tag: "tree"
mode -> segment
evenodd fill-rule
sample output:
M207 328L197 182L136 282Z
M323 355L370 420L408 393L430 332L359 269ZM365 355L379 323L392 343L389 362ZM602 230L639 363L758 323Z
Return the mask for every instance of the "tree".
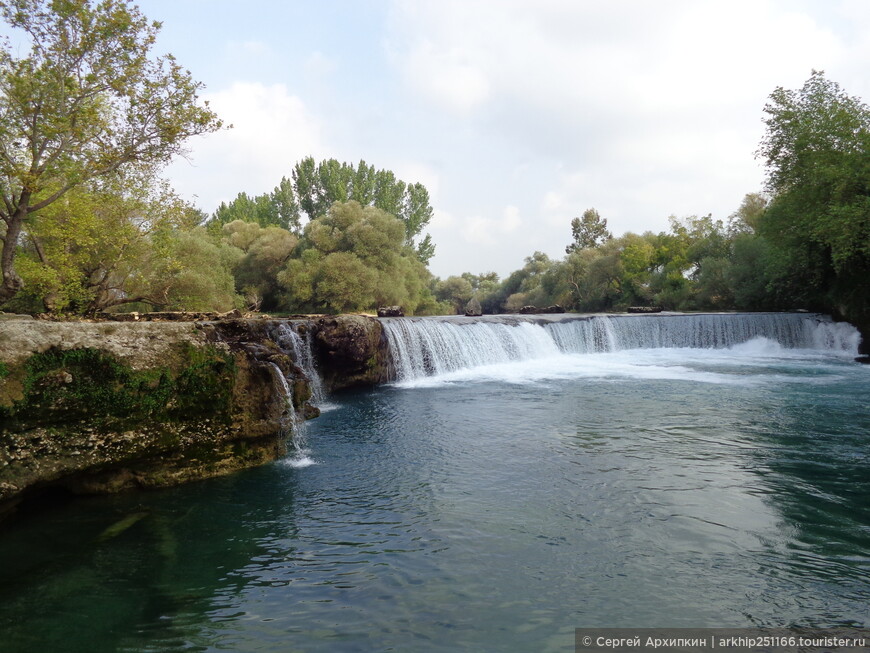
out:
M566 254L582 249L598 246L611 239L612 235L607 229L607 221L599 215L598 211L593 208L585 210L580 218L575 217L571 222L573 242L566 247Z
M735 237L740 234L753 234L757 232L761 220L769 202L768 198L763 193L750 193L745 195L738 210L729 217L728 230L730 236Z
M425 264L434 254L434 245L428 233L418 244L415 240L431 220L433 213L428 192L424 185L419 183L410 184L398 179L391 170L378 170L361 160L357 166L331 159L316 163L312 157L308 157L295 164L292 174L300 207L311 221L325 214L334 202L356 201L363 206L373 206L396 217L403 223L405 230L404 244L414 249L418 258Z
M858 98L850 96L820 71L814 71L800 90L775 89L764 109L766 132L757 154L764 160L767 170L767 189L771 200L760 221L758 232L769 244L770 286L781 305L801 303L811 308L834 311L860 323L870 319L870 289L866 281L870 274L870 108Z
M299 242L297 236L283 228L272 226L262 227L258 224L237 220L223 226L223 232L230 245L239 248L244 254L234 268L236 287L245 298L248 308L252 310L275 310L280 304L280 288L277 282L277 276L291 256Z
M183 151L182 146L189 137L217 130L222 126L213 111L196 103L202 86L170 56L154 58L150 55L160 24L148 22L137 8L119 0L106 0L95 6L88 0L0 0L0 15L10 26L22 30L29 41L29 55L19 58L9 43L0 48L0 215L5 227L0 255L0 303L11 299L25 283L13 267L18 243L31 218L86 182L134 164L162 165Z
M399 219L375 207L361 205L355 201L333 203L325 214L306 224L299 246L299 256L288 260L276 280L285 291L289 309L298 311L331 312L369 309L387 305L401 305L411 314L421 305L434 306L427 282L431 275L420 260L404 245L405 227Z
M170 233L189 230L200 219L197 211L177 196L165 182L155 178L152 170L127 167L124 174L104 176L72 189L60 199L43 209L29 220L26 238L19 248L15 267L25 282L25 288L14 301L24 301L26 310L89 312L99 311L124 303L143 301L149 293L143 280L151 278L155 257L161 255Z
M243 192L238 194L236 198L228 203L222 202L211 218L210 227L215 229L235 221L240 221L257 224L264 227L269 226L276 226L295 233L299 233L300 227L299 206L294 193L292 182L286 178L282 178L278 186L270 193L252 197Z
M438 300L450 303L455 313L460 314L464 313L464 308L467 303L473 296L474 290L470 281L462 276L457 276L453 275L442 281L437 282L435 295Z

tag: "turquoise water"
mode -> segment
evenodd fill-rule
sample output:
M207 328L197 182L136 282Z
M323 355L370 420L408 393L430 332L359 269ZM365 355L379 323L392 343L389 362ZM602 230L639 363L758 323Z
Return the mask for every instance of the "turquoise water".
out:
M759 339L727 349L646 349L606 353L568 354L461 369L332 398L332 408L308 425L308 458L292 458L224 478L159 492L71 501L18 520L0 532L0 651L572 651L575 627L776 626L870 626L870 410L870 370L843 353L786 349Z

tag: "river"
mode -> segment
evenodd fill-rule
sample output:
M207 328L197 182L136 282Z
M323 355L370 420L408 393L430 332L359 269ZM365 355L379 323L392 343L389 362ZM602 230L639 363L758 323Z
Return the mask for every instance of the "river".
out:
M0 536L0 627L3 651L571 651L576 627L870 626L870 410L870 368L853 363L855 341L831 343L830 324L798 344L778 333L731 335L711 346L660 340L650 346L594 336L602 346L508 345L503 356L492 343L480 361L455 356L458 345L443 333L437 347L420 347L396 357L399 380L387 386L328 397L323 416L307 424L305 450L260 468L165 491L76 500L53 505L14 522ZM395 348L404 326L389 331Z

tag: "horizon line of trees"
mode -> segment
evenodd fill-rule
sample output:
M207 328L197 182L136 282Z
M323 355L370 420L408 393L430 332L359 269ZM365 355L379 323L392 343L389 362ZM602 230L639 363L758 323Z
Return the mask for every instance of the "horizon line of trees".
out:
M202 86L169 55L155 58L151 52L159 29L126 0L0 1L0 18L23 34L30 49L23 56L7 42L0 46L0 303L3 310L81 314L107 310L225 310L236 308L294 313L373 310L381 305L402 305L409 314L463 312L468 301L479 303L484 312L513 312L525 305L559 304L574 311L611 311L644 304L679 310L760 310L800 308L829 312L862 325L870 321L870 108L815 70L800 90L775 89L764 109L765 135L755 155L765 162L768 178L763 192L749 194L726 223L709 215L672 218L668 232L612 236L605 219L592 207L570 221L572 239L559 261L537 251L503 280L491 272L435 278L427 268L435 247L425 229L434 214L427 189L368 164L304 158L268 193L253 196L243 192L208 215L179 196L159 174L190 137L225 128L219 118L197 98Z
M833 315L870 329L870 108L859 98L849 95L820 71L815 71L799 90L775 89L764 109L766 133L755 155L765 162L767 178L763 191L747 194L738 209L724 222L710 216L671 217L669 232L627 233L614 239L605 221L594 208L571 221L572 239L562 260L553 260L539 251L526 258L524 266L501 281L495 273L457 275L438 283L435 297L452 303L457 310L473 298L488 312L513 312L525 305L545 306L558 303L568 310L588 312L624 310L630 306L658 306L668 310L779 310L807 309Z

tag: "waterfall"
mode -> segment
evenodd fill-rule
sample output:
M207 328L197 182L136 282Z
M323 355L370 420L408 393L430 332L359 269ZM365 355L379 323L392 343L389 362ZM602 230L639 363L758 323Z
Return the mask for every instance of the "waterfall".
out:
M288 355L306 378L312 393L309 403L319 407L324 405L325 394L320 376L316 367L312 344L310 326L306 323L281 322L274 327L270 335L281 351ZM310 451L307 447L307 429L305 419L298 414L294 408L292 389L287 379L276 363L268 363L273 367L278 389L283 395L287 404L287 418L281 425L290 436L293 453L286 461L289 466L300 468L315 464L309 455ZM300 336L299 329L304 335Z
M312 331L306 323L300 323L282 322L275 327L272 335L274 341L282 351L286 352L303 371L309 383L312 393L311 404L319 406L325 402L325 394L321 378L316 367L312 344ZM304 338L296 330L301 327L304 333Z
M665 314L652 315L540 316L488 316L473 319L452 317L432 318L382 318L397 380L407 380L490 364L545 358L561 354L585 354L640 349L668 348L722 349L760 338L776 342L784 349L822 350L831 353L856 354L861 335L851 324L834 322L825 315L800 313L714 314Z
M284 400L285 410L282 415L281 422L282 431L290 438L294 445L296 444L296 436L302 433L301 425L305 422L298 417L294 408L292 389L280 367L275 362L265 362L271 368L276 388Z

